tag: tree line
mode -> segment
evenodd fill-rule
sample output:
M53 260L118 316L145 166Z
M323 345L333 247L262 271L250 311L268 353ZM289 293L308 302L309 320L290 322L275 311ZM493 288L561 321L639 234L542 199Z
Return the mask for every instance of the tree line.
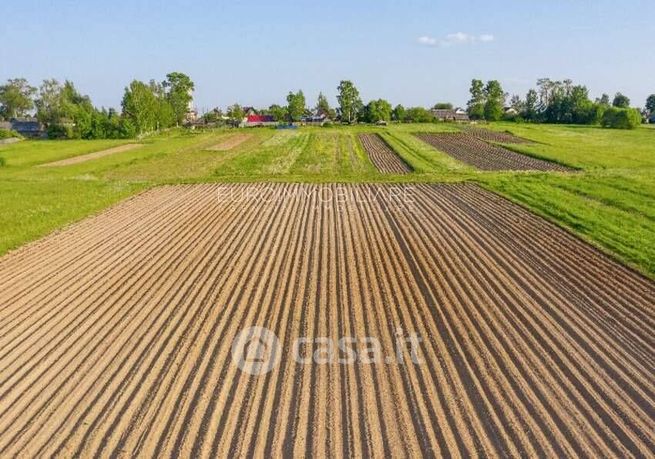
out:
M125 88L120 113L113 109L98 108L94 106L89 96L81 94L72 82L67 80L62 83L55 79L45 79L38 88L32 86L23 78L11 79L4 85L0 86L0 118L8 120L24 118L31 113L45 126L49 138L89 139L112 138L128 138L182 124L186 116L194 85L188 76L179 72L171 72L161 83L151 79L150 83L134 80Z
M655 95L650 95L646 103L646 108L643 112L630 106L630 99L619 92L612 99L606 94L595 100L591 100L586 86L573 84L572 80L555 81L547 78L537 80L537 89L530 89L524 99L516 95L512 96L506 111L506 101L508 96L503 90L500 82L494 80L484 83L477 79L472 80L470 91L471 98L466 106L470 119L493 121L506 120L545 123L597 125L614 128L633 128L641 124L643 119L655 114Z
M427 109L423 107L410 107L406 108L402 105L393 106L390 102L384 99L377 99L364 103L357 88L351 80L342 80L337 87L337 106L333 108L323 93L319 93L316 104L310 107L302 90L288 92L286 99L287 105L273 104L266 108L255 109L258 115L270 115L276 122L297 122L310 117L317 117L348 124L359 123L375 123L396 121L401 122L430 122L435 121L434 115ZM226 108L225 113L218 107L202 116L206 122L213 123L225 118L235 123L239 122L246 116L242 105L235 103ZM451 108L452 104L446 104Z
M195 85L188 75L173 71L162 81L151 80L147 82L134 80L125 88L120 111L95 107L88 96L81 94L71 81L44 80L38 88L32 86L23 78L11 79L0 87L0 119L20 118L32 113L46 128L50 138L128 138L184 124ZM507 120L544 123L599 124L608 127L631 128L641 123L643 118L655 116L655 94L649 96L643 112L630 107L630 99L618 92L611 101L607 94L595 100L591 100L586 86L573 84L571 80L556 81L545 78L537 81L537 87L528 91L524 98L516 95L509 98L499 81L472 80L466 109L471 119L492 121ZM288 92L285 105L274 104L256 111L263 115L270 115L276 122L298 122L312 115L341 123L435 122L434 109L453 109L451 103L437 103L432 108L395 106L385 99L377 99L364 103L356 86L350 80L342 80L337 87L337 105L334 109L321 92L315 106L310 108L302 90ZM209 123L228 121L237 125L245 118L244 108L237 103L227 107L225 114L218 108L202 116Z

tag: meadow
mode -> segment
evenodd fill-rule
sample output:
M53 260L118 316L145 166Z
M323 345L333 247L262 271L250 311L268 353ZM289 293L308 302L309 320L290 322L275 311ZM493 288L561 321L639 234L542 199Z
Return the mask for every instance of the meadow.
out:
M647 126L633 131L617 131L591 127L496 123L486 127L500 131L508 131L534 143L504 145L509 149L576 168L575 172L483 172L459 162L418 139L414 134L457 131L457 127L449 124L407 124L382 127L365 126L318 128L310 127L293 130L253 129L248 131L249 137L232 149L217 151L210 149L243 131L227 129L201 132L173 130L139 141L143 147L65 167L37 167L51 162L99 151L135 141L26 141L0 147L0 154L6 165L0 169L0 250L1 254L105 208L125 198L157 185L212 182L401 183L475 182L516 202L568 229L649 276L655 276L655 130ZM378 133L413 170L409 175L381 174L367 156L358 137L361 133Z

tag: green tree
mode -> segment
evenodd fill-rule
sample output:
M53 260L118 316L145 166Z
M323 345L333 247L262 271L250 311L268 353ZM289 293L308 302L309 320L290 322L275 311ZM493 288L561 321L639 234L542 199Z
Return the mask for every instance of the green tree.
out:
M28 112L34 108L34 102L33 98L36 93L37 89L29 85L26 79L21 78L9 79L5 85L0 86L0 115L6 119L10 119L25 116Z
M35 102L37 110L37 119L47 127L58 122L64 116L63 111L63 85L55 79L45 79L39 88L39 95Z
M538 95L536 90L530 89L526 95L524 110L522 114L523 118L528 121L537 121L538 117Z
M274 104L269 107L268 111L269 113L275 120L276 121L281 122L279 121L284 121L288 112L287 113L287 108L276 104Z
M609 107L604 114L601 123L603 127L618 129L635 129L641 124L642 120L641 113L636 109L628 108Z
M194 84L188 75L180 72L173 72L166 75L166 80L161 84L166 92L166 96L171 106L176 124L180 124L184 122L186 116L190 109L190 105L193 99L193 92L195 88Z
M404 107L400 104L399 104L395 106L392 112L392 120L397 121L401 122L405 120L406 111Z
M412 107L406 109L404 120L409 122L420 123L425 123L434 121L434 117L431 112L423 107Z
M245 116L245 113L243 109L240 105L235 103L227 108L227 115L233 122L237 124L241 122Z
M348 80L342 80L337 88L338 92L337 98L339 105L339 112L341 117L341 121L351 123L357 120L357 115L363 107L363 104L359 95L359 92L352 82Z
M504 111L505 94L499 81L495 80L490 80L484 89L485 104L484 107L484 118L488 121L497 121L502 119Z
M467 104L467 111L470 118L474 120L484 119L486 98L485 100L484 84L481 80L473 79L471 83L470 91L471 97Z
M391 104L387 101L383 99L379 99L370 102L366 107L366 120L371 123L376 123L382 121L390 121L392 114L392 108Z
M655 114L655 94L651 94L647 99L645 107L649 114Z
M321 116L325 115L327 118L332 119L335 117L335 111L331 108L327 98L321 93L319 93L318 99L315 111L317 115Z
M610 99L608 94L604 93L603 93L601 97L596 100L596 103L600 105L609 106L610 104Z
M619 92L614 96L613 103L612 102L613 107L622 108L629 108L630 106L630 99L626 96Z
M297 93L289 92L286 99L287 101L287 106L288 118L290 122L298 121L302 118L305 113L306 107L306 102L305 97L301 89Z
M443 109L444 110L452 110L454 107L452 103L447 103L439 102L434 105L433 108L435 110Z
M134 79L126 89L121 103L123 116L128 119L136 134L141 134L153 131L158 127L160 103L151 86Z

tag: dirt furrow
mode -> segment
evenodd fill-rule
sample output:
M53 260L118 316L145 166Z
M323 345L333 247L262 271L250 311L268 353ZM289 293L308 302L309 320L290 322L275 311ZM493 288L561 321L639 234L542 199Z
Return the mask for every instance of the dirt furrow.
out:
M655 284L555 226L496 195L472 185L207 185L167 186L145 192L97 215L0 258L0 453L9 456L281 456L286 455L380 457L411 456L650 456L655 447ZM245 373L232 358L232 346L238 333L257 324L279 338L278 361L264 374ZM412 362L407 337L417 335L419 362ZM397 200L403 191L411 191L411 203ZM393 171L393 162L384 156L379 163ZM278 199L268 200L257 193L273 191ZM247 199L218 199L226 194Z

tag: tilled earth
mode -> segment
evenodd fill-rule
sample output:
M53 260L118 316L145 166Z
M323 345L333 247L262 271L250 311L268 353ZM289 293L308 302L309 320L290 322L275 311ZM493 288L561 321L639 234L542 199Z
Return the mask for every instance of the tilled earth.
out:
M383 173L405 174L413 171L398 155L378 134L360 134L359 138L364 148L372 162L379 171Z
M472 185L366 186L260 184L172 186L152 190L0 259L0 453L4 456L174 455L216 457L251 455L274 457L284 454L370 456L650 456L655 449L655 285L562 230L499 197ZM266 327L279 338L279 353L254 353L255 361L275 362L269 372L244 372L232 357L235 336L252 325ZM345 337L377 339L385 359L370 358L369 352L338 353L341 359L297 359L295 343L301 337L334 343ZM419 336L416 362L398 339Z
M431 133L417 134L417 137L437 149L444 152L458 160L482 170L523 170L571 172L575 169L556 163L551 162L514 152L500 146L489 143L467 132L468 133L445 133L437 134Z

